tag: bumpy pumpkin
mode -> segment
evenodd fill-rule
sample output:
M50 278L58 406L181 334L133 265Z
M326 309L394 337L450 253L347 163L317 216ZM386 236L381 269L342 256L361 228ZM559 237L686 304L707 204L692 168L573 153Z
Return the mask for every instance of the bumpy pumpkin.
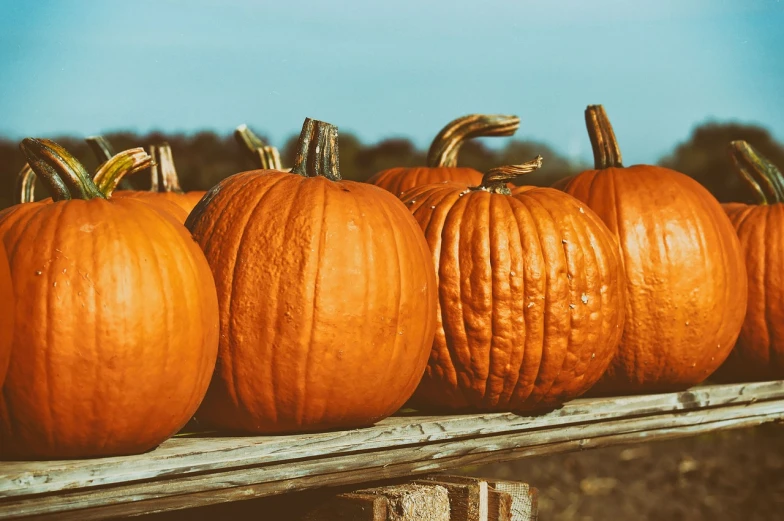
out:
M561 183L562 189L585 203L596 212L619 239L627 278L627 312L625 329L617 357L595 389L597 393L622 393L682 390L703 381L721 365L728 355L739 333L746 309L747 282L742 252L732 226L717 200L701 185L686 175L670 169L649 165L623 167L621 154L610 123L603 108L598 105L586 108L586 120L595 159L595 170L585 171Z
M726 361L715 375L717 379L739 381L784 379L784 177L776 167L743 140L730 143L730 156L739 175L756 196L758 204L752 205L733 203L723 205L738 235L744 253L748 277L748 305L745 320L736 344Z
M15 316L15 301L8 262L3 244L0 241L0 389L2 389L10 358Z
M293 171L257 170L236 174L218 183L195 208L186 224L204 251L212 269L218 290L221 318L219 358L210 388L196 416L200 423L222 429L255 433L276 433L367 426L395 412L411 396L426 366L435 328L435 275L425 239L406 207L391 194L372 185L341 180L338 167L337 127L307 118L300 136Z
M520 187L511 191L505 183L542 165L540 157L524 165L490 169L479 186L466 189L461 183L440 183L415 188L405 193L403 202L407 204L425 233L437 271L439 296L438 325L429 364L411 404L421 409L479 411L527 411L550 408L584 393L600 378L616 352L624 322L624 277L617 243L600 219L583 204L562 192L549 188Z
M148 451L175 433L191 418L206 391L217 357L218 307L216 291L206 259L186 229L171 214L145 202L129 198L114 198L99 191L78 161L54 142L27 138L20 146L34 172L47 184L55 201L18 204L0 213L0 235L8 254L16 298L16 320L9 367L0 402L0 459L59 459L133 454ZM149 161L149 156L141 150L123 153L106 167L125 168L123 161Z
M467 139L485 136L511 136L518 130L520 121L518 117L509 115L480 115L476 114L462 117L451 122L442 129L433 141L428 152L427 167L401 167L384 170L374 175L367 182L381 187L400 197L406 191L417 186L448 181L462 183L468 186L476 186L480 184L483 176L481 172L471 168L457 166L457 159L460 148Z

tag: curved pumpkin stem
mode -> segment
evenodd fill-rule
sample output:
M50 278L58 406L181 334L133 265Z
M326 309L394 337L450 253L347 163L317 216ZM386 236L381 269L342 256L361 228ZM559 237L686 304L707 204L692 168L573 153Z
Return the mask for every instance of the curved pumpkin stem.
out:
M537 155L537 157L525 163L517 165L509 165L492 168L485 173L480 186L473 188L475 190L482 190L505 195L511 195L511 191L506 182L512 181L522 176L530 173L542 167L543 159L541 155Z
M234 134L235 139L239 144L241 149L245 155L255 162L258 162L257 149L265 147L266 143L245 124L241 124L235 129Z
M784 177L777 167L744 140L738 140L730 142L729 149L730 157L736 170L741 178L750 189L756 193L758 204L772 204L784 202Z
M28 163L25 164L17 175L14 193L14 204L20 204L34 201L36 175Z
M281 170L283 169L278 148L271 146L266 146L256 149L256 154L257 160L261 168L264 169Z
M473 114L456 119L447 124L434 139L428 152L427 167L453 167L457 165L457 158L459 150L466 140L477 137L488 136L511 136L518 130L520 122L519 117L512 115L489 115Z
M96 135L94 136L88 136L85 140L96 158L97 158L100 165L112 158L116 153L113 146L111 144L106 138L100 135ZM124 190L132 190L133 186L125 179L121 179L117 187Z
M20 149L27 159L30 167L47 185L54 201L76 198L86 200L94 198L104 198L103 194L99 191L80 162L62 147L53 141L45 139L25 138L20 144Z
M150 145L149 150L153 160L151 172L151 191L156 192L165 192L184 193L179 184L179 180L174 163L170 145L166 141L155 145Z
M621 152L611 124L605 110L602 105L589 105L585 112L585 119L587 128L593 151L595 166L596 169L603 169L613 167L623 167Z
M146 168L150 167L153 161L152 157L145 152L143 148L137 146L137 148L126 150L117 154L101 165L93 178L99 190L107 197L111 197L119 182L124 176L133 174Z
M336 126L325 122L306 118L298 140L294 166L291 170L292 173L308 177L322 176L334 181L340 181L338 145L338 130Z

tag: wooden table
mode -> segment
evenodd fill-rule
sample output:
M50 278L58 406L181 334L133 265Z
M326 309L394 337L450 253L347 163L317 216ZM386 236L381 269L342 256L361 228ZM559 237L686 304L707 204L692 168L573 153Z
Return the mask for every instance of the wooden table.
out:
M0 462L0 519L26 519L89 520L186 508L337 485L358 484L390 478L429 474L464 466L635 442L672 438L784 420L784 381L697 387L687 392L613 398L578 399L539 417L498 414L439 416L397 415L365 429L305 435L248 437L219 437L205 433L172 438L152 452L137 456L71 461L23 462Z

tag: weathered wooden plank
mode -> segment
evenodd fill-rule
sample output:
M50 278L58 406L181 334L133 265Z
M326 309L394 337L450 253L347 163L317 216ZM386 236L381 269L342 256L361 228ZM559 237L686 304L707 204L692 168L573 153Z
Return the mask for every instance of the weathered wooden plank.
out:
M324 455L318 459L241 468L203 475L167 478L151 482L126 484L95 490L80 490L53 495L0 501L0 518L36 516L57 512L55 519L103 519L115 515L168 510L271 495L289 491L347 484L434 472L461 466L645 440L661 439L755 425L784 418L784 404L774 401L735 406L647 416L565 427L557 426L532 431L438 442L365 453Z
M624 418L747 404L784 398L784 381L701 387L681 393L611 398L576 400L550 413L535 417L501 414L438 416L402 416L389 418L372 427L348 431L291 436L177 438L169 440L151 453L131 457L73 461L0 463L0 497L22 496L195 474L318 457L327 454L345 454L444 441L523 432Z

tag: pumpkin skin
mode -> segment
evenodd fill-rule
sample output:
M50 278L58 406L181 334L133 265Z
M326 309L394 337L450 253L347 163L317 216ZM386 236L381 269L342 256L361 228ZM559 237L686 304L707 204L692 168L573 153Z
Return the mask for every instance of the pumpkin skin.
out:
M322 155L334 153L332 165L337 165L337 129L325 123L306 120L300 140L300 153L292 173L257 169L221 180L195 208L186 224L208 258L219 294L221 334L217 366L209 391L195 418L202 424L226 430L254 433L301 432L367 426L397 411L413 393L426 365L435 329L435 277L426 242L412 216L397 198L375 186L325 177L318 169L330 162ZM320 153L304 141L310 131L319 133ZM307 161L307 154L318 156L316 161Z
M700 383L713 373L727 357L739 333L746 309L747 295L746 271L740 245L730 222L716 199L696 181L674 170L648 165L622 166L612 130L601 106L589 106L586 114L599 169L582 172L563 183L563 190L588 205L618 238L622 250L627 282L627 299L626 324L617 357L592 392L598 394L678 391ZM595 133L604 133L602 142L614 145L612 166L600 166L602 149L596 147Z
M9 267L5 249L0 241L0 390L2 388L10 360L11 347L13 336L15 313L15 300Z
M527 411L548 409L583 394L601 377L616 352L624 322L624 277L618 246L599 218L572 197L550 188L518 187L510 195L466 188L457 183L421 186L406 193L404 200L424 230L438 274L439 301L438 325L429 364L411 404L423 410L472 411Z
M784 378L784 204L781 200L784 186L784 179L778 169L763 157L745 141L730 142L730 156L739 174L758 194L759 204L730 203L722 205L737 233L745 259L748 278L748 304L745 318L738 340L728 358L715 375L717 380L742 381L776 380Z
M457 119L446 125L435 138L429 150L427 167L396 167L379 172L366 181L382 188L400 197L409 189L423 185L453 181L468 186L477 186L481 183L483 174L473 168L457 167L457 156L460 148L466 139L482 136L512 136L519 126L520 120L516 116L500 115L469 115Z
M154 448L185 425L197 408L206 391L217 356L218 315L217 296L207 261L185 228L168 213L136 199L105 199L99 197L84 199L19 204L0 214L0 235L7 250L17 299L16 321L10 365L0 402L0 457L8 459L63 459L137 454ZM89 177L80 181L90 187Z

